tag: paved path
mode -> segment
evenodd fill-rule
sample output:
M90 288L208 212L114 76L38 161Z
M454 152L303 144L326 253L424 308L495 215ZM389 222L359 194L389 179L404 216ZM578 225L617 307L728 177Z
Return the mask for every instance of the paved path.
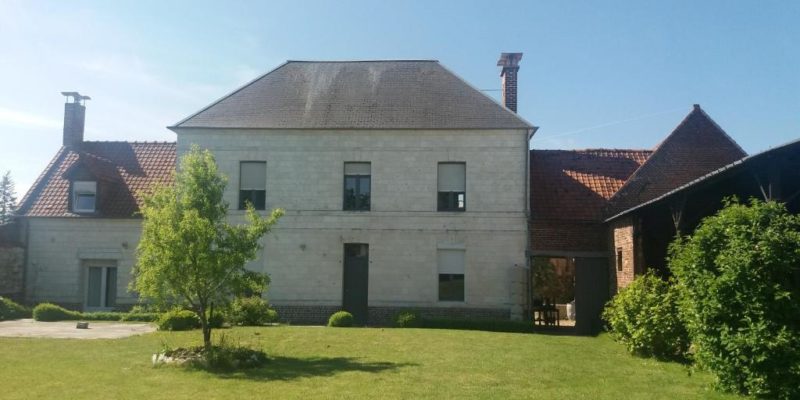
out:
M0 321L0 337L27 337L50 338L93 339L109 339L122 338L152 332L157 329L152 324L140 323L100 322L89 321L89 329L76 329L76 321L52 322L38 322L31 319L20 319L22 320Z

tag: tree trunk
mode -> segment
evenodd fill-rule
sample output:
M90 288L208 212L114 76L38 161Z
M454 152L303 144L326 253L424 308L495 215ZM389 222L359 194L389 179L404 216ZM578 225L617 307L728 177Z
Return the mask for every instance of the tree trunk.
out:
M211 328L205 311L205 306L201 305L198 310L198 314L200 321L203 335L204 347L207 352L211 349Z

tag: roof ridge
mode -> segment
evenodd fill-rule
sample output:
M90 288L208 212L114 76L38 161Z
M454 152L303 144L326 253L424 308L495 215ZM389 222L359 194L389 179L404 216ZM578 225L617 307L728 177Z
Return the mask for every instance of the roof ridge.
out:
M286 60L286 63L356 63L389 62L431 62L438 63L441 61L434 59L362 59L360 60L356 59L351 60Z
M604 151L627 152L653 152L653 149L634 149L612 148L583 148L579 149L529 149L532 151L554 151L575 152L598 151Z
M83 143L91 143L95 144L102 143L110 143L108 144L114 143L114 144L118 143L133 144L175 144L178 142L174 141L135 141L113 140L95 140L93 141L83 141Z

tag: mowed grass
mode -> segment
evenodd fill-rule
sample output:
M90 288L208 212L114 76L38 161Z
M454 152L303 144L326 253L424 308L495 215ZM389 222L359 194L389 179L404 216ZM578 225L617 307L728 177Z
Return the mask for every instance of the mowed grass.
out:
M711 377L704 373L691 373L683 365L633 357L606 335L594 338L449 330L295 327L217 329L216 335L224 334L228 340L263 348L271 357L270 365L262 369L236 373L215 373L172 366L152 367L151 356L166 343L173 347L200 344L200 331L168 333L161 332L123 339L99 340L0 338L0 399L60 398L69 399L168 399L313 398L369 399L470 398L505 399L649 399L734 398L710 390Z

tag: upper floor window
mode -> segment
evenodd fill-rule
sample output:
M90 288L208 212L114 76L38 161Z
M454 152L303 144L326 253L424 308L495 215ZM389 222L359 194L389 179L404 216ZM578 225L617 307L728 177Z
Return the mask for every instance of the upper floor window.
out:
M370 211L371 174L371 163L367 162L346 162L344 165L344 191L343 210L350 211Z
M74 212L79 213L90 213L96 211L96 206L97 184L95 181L74 181L72 185L72 206Z
M265 210L266 184L266 162L260 161L248 161L240 163L239 198L239 209L245 209L248 202L257 210Z
M466 164L463 162L442 162L438 164L438 211L465 211Z

